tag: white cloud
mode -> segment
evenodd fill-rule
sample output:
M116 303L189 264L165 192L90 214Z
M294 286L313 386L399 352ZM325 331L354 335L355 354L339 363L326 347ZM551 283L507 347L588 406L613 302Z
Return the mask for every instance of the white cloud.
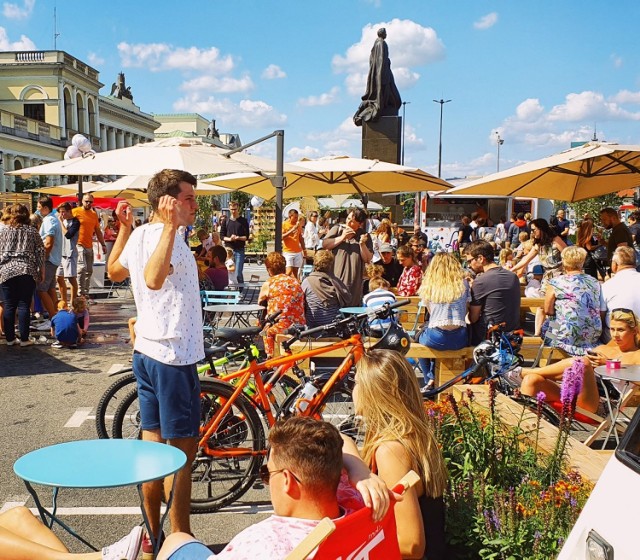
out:
M516 116L519 120L531 122L540 118L544 112L544 108L543 107L538 99L529 98L519 104L516 110Z
M286 73L276 64L270 64L262 73L262 78L271 80L274 79L281 79L286 77Z
M298 100L298 104L302 106L312 107L319 106L324 106L329 105L335 103L338 99L338 95L340 91L340 87L334 86L329 92L318 95L312 95Z
M202 114L211 114L215 116L220 125L226 128L241 127L259 128L284 125L287 120L286 115L277 112L275 108L262 101L244 99L237 104L227 99L220 99L210 96L205 98L196 93L192 93L177 100L173 105L173 109L178 112L196 112Z
M334 55L332 62L333 72L347 74L345 81L347 91L353 95L361 95L364 91L364 87L369 68L369 58L371 49L377 37L377 30L381 27L385 27L387 32L387 43L389 47L389 54L395 79L399 86L407 88L415 84L419 78L419 74L414 71L411 67L422 66L435 62L444 58L445 50L444 45L433 28L423 26L411 20L401 20L396 18L390 21L367 25L363 28L360 41L348 48L344 55Z
M498 19L498 14L495 12L491 12L473 23L473 28L480 30L484 30L488 29L492 27L497 23Z
M117 47L124 67L145 67L154 72L170 70L194 70L203 71L211 74L228 73L234 68L234 61L231 55L221 55L220 50L214 47L207 49L174 47L164 43L130 44L122 41Z
M9 19L25 19L31 16L35 4L35 0L24 0L23 7L19 6L17 3L5 2L3 4L3 16Z
M554 106L549 113L549 120L556 121L574 122L588 120L640 120L640 112L633 113L622 109L615 101L607 101L601 93L590 91L585 91L578 93L571 93L566 96L565 103Z
M640 91L634 92L627 90L621 90L616 94L611 97L610 100L616 103L625 104L640 104Z
M293 147L287 150L287 154L291 159L291 161L297 161L303 158L316 158L321 157L322 153L316 148L308 145L302 148L298 147Z
M200 91L220 93L229 93L246 92L255 88L250 76L246 75L241 78L235 78L228 76L215 77L213 76L201 76L185 82L180 86L181 91L196 92Z
M102 57L93 52L89 52L87 56L88 61L90 65L96 68L101 66L105 64L105 59Z
M0 50L6 51L10 51L35 50L36 46L34 42L30 39L24 35L20 35L20 40L18 41L11 42L8 37L7 33L4 27L0 27Z

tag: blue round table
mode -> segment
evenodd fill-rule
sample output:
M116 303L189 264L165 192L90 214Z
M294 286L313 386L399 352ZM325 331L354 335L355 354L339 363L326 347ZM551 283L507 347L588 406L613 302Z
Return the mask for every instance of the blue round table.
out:
M142 483L161 479L175 473L186 464L186 454L177 448L165 444L140 440L98 439L68 442L40 448L24 455L14 463L14 473L23 480L39 511L42 520L50 529L56 522L73 536L94 550L98 550L56 517L58 491L62 488L88 488L92 489L137 486L141 502L142 515L151 539L155 540L150 530L147 514L143 506ZM53 487L53 504L51 512L44 508L31 484ZM172 488L161 523L162 528L171 504L173 492ZM160 543L153 543L155 548Z
M352 307L344 307L339 309L340 312L345 315L354 315L371 312L373 309L365 306L354 306Z

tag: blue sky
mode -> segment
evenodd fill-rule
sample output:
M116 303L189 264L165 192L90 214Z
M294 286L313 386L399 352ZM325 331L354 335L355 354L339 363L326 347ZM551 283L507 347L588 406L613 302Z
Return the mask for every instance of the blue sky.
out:
M219 131L239 133L245 143L283 127L287 160L335 154L360 155L360 130L350 122L364 89L370 51L378 27L386 26L392 69L406 108L405 163L437 173L440 105L433 99L452 99L444 108L442 175L446 178L483 175L496 170L496 131L504 140L499 157L501 170L569 147L571 141L591 139L595 128L600 140L640 144L640 50L637 45L638 0L600 1L537 0L533 1L326 0L319 2L300 0L173 1L123 0L76 2L57 0L58 47L98 69L107 96L118 71L124 71L136 104L149 113L197 112L208 119L216 117ZM18 0L3 3L0 18L0 50L53 49L53 0ZM275 157L275 143L267 143L251 150L267 157Z

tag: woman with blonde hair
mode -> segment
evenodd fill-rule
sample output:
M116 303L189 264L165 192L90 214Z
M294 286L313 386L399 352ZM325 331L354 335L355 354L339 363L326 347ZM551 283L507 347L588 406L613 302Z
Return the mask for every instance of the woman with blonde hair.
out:
M421 481L406 493L403 500L395 504L398 540L403 558L425 558L429 560L445 559L445 537L444 533L445 511L443 496L447 483L447 472L443 457L429 424L414 372L402 355L397 352L384 350L371 350L357 363L353 398L356 412L362 419L366 428L364 443L361 454L365 462L390 488L410 470L417 471ZM344 454L358 455L358 450L352 440L346 440Z
M371 233L374 255L372 261L375 263L381 260L380 252L380 248L383 244L387 244L391 242L392 234L392 229L390 220L385 217L380 223L376 229Z
M429 321L424 325L418 338L418 342L428 347L439 350L458 350L468 345L468 335L465 319L470 299L470 291L468 283L464 276L464 270L453 253L437 253L433 258L423 277L421 286L418 293L429 312ZM434 382L434 360L419 359L421 370L425 378L425 390L432 389Z
M611 341L588 350L587 355L576 358L568 358L540 368L517 368L508 373L508 378L513 384L520 385L523 395L536 396L541 390L545 393L548 402L560 401L560 384L564 370L572 365L575 359L582 360L585 365L583 384L577 399L577 406L593 413L597 412L600 403L600 399L594 371L595 367L605 365L607 360L620 360L623 365L640 365L640 330L637 317L632 310L619 308L611 311L609 328L611 336Z

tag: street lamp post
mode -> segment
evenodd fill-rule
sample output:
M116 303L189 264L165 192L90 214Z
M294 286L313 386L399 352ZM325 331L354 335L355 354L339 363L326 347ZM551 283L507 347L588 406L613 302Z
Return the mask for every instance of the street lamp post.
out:
M403 101L402 104L402 143L401 160L401 164L404 165L405 161L405 113L406 105L412 103L407 101Z
M497 172L499 172L500 166L500 148L503 143L504 145L504 139L501 138L499 132L496 131L495 134L496 134L497 146Z
M439 138L439 144L438 167L438 176L440 179L441 175L442 151L442 135L443 113L443 105L452 101L451 99L447 100L439 99L441 100L432 100L436 103L440 103L440 115Z

